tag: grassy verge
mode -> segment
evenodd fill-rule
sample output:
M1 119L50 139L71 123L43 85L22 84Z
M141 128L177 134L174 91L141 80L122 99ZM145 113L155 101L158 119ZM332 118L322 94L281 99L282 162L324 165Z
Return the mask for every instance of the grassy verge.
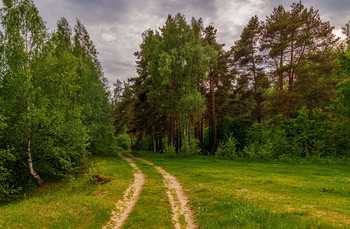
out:
M140 161L133 159L134 161L145 175L146 177L146 182L141 193L140 197L133 210L129 216L123 228L172 228L171 217L171 207L166 194L166 189L164 186L162 175L152 166Z
M190 157L184 158L178 157L172 158L144 153L140 154L135 153L161 166L166 170L179 178L191 200L200 228L317 228L350 227L350 166L299 164L274 161L222 161L207 157Z
M47 184L27 194L26 199L0 206L0 228L100 228L108 222L113 208L115 207L115 202L122 198L124 192L133 179L132 173L132 169L128 163L119 158L94 158L94 169L88 174L84 174L71 181L63 181ZM90 180L93 174L98 174L111 180L104 184L96 184Z

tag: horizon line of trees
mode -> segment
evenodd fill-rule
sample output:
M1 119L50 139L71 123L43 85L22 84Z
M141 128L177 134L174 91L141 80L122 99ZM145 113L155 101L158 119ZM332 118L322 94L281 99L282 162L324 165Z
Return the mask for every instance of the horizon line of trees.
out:
M224 50L224 44L219 44L216 39L216 30L212 25L204 27L202 19L192 18L191 23L187 22L185 16L179 13L174 16L169 15L164 26L157 30L148 29L142 35L143 40L139 51L135 52L138 77L132 78L126 83L117 82L114 89L113 110L114 125L116 129L116 135L128 135L133 149L145 149L159 152L197 154L201 153L214 155L227 154L239 156L258 157L286 155L304 156L313 155L349 155L349 93L349 47L347 43L340 43L332 32L334 28L327 22L321 20L318 10L312 8L306 9L301 2L291 4L290 10L280 5L274 8L271 14L261 21L254 15L229 51ZM349 23L342 29L349 40ZM262 151L274 153L263 155ZM229 145L231 149L225 151Z

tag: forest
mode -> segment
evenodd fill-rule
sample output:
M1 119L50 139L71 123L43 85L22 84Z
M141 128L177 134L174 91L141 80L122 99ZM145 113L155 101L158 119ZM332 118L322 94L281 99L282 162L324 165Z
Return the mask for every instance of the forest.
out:
M346 24L342 29L347 41L340 40L332 32L334 28L327 22L321 20L318 10L305 8L300 1L291 5L290 9L286 9L282 6L275 7L270 15L261 22L257 16L253 16L243 30L239 38L230 49L225 49L225 44L217 43L216 30L212 25L205 27L203 20L193 18L189 24L183 14L168 17L164 26L157 30L146 30L142 35L143 41L136 53L138 77L130 78L128 82L117 82L114 87L112 116L119 144L128 150L129 144L121 144L131 140L131 148L137 150L149 150L160 153L189 155L194 154L211 155L226 158L244 157L255 158L301 157L341 157L350 155L349 103L350 99L349 62L350 23Z
M111 107L106 89L107 85L98 57L98 53L83 23L77 20L73 30L65 18L58 19L56 31L50 34L32 0L21 1L3 1L4 7L1 11L0 56L1 73L0 86L0 201L15 195L28 188L61 178L68 174L74 174L82 171L90 155L107 155L112 153L116 148L110 117Z
M185 195L178 187L166 186L173 177L161 168L135 155L155 161L180 178L187 190L198 190L188 192L201 228L217 228L200 209L203 203L215 214L229 214L230 207L214 206L210 198L242 208L241 216L245 221L234 221L238 227L257 228L262 225L267 228L283 228L289 225L304 225L304 214L280 215L264 208L256 208L245 202L234 202L221 198L231 192L239 194L250 190L244 188L236 189L224 185L209 198L202 190L212 190L217 184L215 179L201 180L200 170L211 174L226 173L220 177L228 184L233 181L231 168L238 164L245 172L240 174L252 190L264 179L264 185L275 185L274 181L261 177L260 170L272 177L286 175L284 161L299 161L316 166L324 160L333 166L329 173L336 178L331 182L322 178L310 178L323 167L310 167L310 171L298 164L291 167L300 181L306 179L316 187L307 191L316 195L304 200L312 205L318 204L315 196L320 192L346 199L349 195L347 170L340 166L349 164L350 148L350 21L341 28L345 39L337 37L330 22L322 20L317 9L305 7L300 1L287 8L277 5L266 18L251 17L232 47L228 47L217 41L217 29L212 25L206 26L202 18L187 19L184 14L169 15L159 29L146 29L142 34L142 42L135 51L136 75L123 82L119 79L111 87L103 71L98 52L83 22L78 19L72 27L64 16L58 19L56 28L50 31L32 0L3 0L0 18L0 203L9 203L37 195L54 195L58 202L72 194L80 196L69 204L79 204L104 215L87 225L94 217L90 216L76 221L64 221L66 226L93 228L105 225L114 206L134 174L135 183L137 179L135 171L145 171L147 177L141 179L133 192L140 194L146 178L155 179L152 184L145 182L145 189L152 193L168 188ZM126 226L131 228L138 222L158 221L166 228L183 223L178 219L162 218L167 211L165 205L159 204L158 220L144 211L148 202L141 202L138 218L134 215ZM338 212L333 221L350 223L346 219L350 212L344 199L336 199ZM186 228L197 228L193 212L186 219ZM164 194L149 194L154 202L166 199ZM2 209L12 205L0 205L0 226L11 228L10 224L2 224ZM298 198L300 189L292 189L289 194ZM164 186L157 177L156 169L164 178ZM270 202L258 196L258 203ZM307 221L311 227L322 225ZM222 221L223 228L232 226ZM133 174L125 161L133 167ZM74 220L85 215L79 213ZM295 202L295 208L302 207ZM142 228L152 227L150 223Z

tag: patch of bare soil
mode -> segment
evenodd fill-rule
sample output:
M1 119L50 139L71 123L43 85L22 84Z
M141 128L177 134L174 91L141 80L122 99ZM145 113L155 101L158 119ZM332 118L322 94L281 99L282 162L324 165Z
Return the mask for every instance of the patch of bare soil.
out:
M124 157L121 153L119 156L130 164L137 172L134 173L134 179L133 183L129 185L128 189L124 192L123 198L116 203L116 208L117 209L113 210L111 218L109 222L102 228L122 228L122 227L132 210L138 200L144 184L145 182L145 176L132 160L129 158Z
M164 185L167 189L167 195L172 208L172 220L173 224L176 229L180 229L182 227L180 219L183 218L185 219L185 228L191 228L189 229L199 228L195 221L195 215L189 204L189 200L187 196L184 192L182 187L178 180L173 176L160 167L156 165L155 167L163 176ZM131 154L128 154L135 159L140 160L150 165L154 166L154 164L144 159L135 157Z
M92 178L92 180L94 184L97 184L101 185L109 182L110 180L107 178L97 174L98 175L93 175Z

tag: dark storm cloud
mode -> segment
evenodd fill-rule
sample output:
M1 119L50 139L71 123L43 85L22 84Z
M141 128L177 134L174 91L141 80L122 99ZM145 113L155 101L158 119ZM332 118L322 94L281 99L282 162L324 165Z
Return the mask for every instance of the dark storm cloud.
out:
M99 56L106 76L112 85L117 79L125 80L129 77L136 76L134 52L138 50L139 45L142 41L140 34L148 28L157 29L163 25L168 14L174 15L179 12L183 13L189 21L193 15L196 18L202 17L204 21L205 26L210 24L218 29L218 41L222 43L226 43L226 49L230 48L239 36L243 28L252 16L257 15L262 20L272 12L273 7L282 4L288 9L293 1L289 0L145 0L144 1L136 0L34 0L40 12L50 29L55 30L56 22L61 16L66 17L70 22L72 26L75 22L75 18L79 18L85 25L100 54ZM339 28L347 22L350 18L350 0L309 0L302 3L308 7L314 6L315 9L319 9L322 19L329 21L338 29L335 33L339 34Z

